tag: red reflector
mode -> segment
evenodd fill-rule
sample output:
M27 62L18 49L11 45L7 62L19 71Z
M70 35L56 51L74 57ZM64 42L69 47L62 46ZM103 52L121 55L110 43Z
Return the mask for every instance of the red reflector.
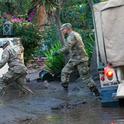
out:
M103 81L106 79L103 77L100 78L102 82Z
M106 75L108 78L112 78L113 77L113 73L110 69L106 74Z
M104 73L106 77L110 80L113 78L114 72L115 71L111 68L112 67L108 65L108 66L104 68Z

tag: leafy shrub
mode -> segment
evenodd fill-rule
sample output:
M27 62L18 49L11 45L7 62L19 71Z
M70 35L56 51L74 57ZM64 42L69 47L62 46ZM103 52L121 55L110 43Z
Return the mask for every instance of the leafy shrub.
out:
M59 36L58 35L57 29L55 25L51 25L51 26L46 27L44 32L42 32L42 41L44 42L44 46L45 44L48 48L48 50L52 48L51 47L55 44L58 39Z
M42 43L38 48L37 46L37 49L34 54L34 56L45 56L44 53L45 53L51 49L54 45L56 42L57 40L58 42L58 36L59 38L57 30L55 25L51 25L51 26L46 27L44 31L42 33L42 37L41 35L42 39L41 37Z
M60 74L62 67L63 69L64 63L64 56L62 54L58 56L53 56L52 54L60 49L62 46L60 43L61 42L56 42L55 46L54 44L53 46L49 51L45 52L45 57L46 55L47 60L45 64L46 66L46 71L47 69L50 73L55 74Z
M23 46L24 46L25 50L25 62L26 62L33 57L32 56L32 55L37 47L41 42L41 32L39 32L38 27L35 25L31 23L27 22L21 22L19 23L14 23L14 36L19 37L21 38Z

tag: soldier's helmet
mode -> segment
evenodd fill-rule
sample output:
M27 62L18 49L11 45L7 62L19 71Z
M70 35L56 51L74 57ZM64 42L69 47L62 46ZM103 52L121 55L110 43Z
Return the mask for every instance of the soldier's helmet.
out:
M0 40L0 48L2 48L6 45L9 45L10 44L8 40Z
M62 25L60 29L61 30L68 29L72 29L72 25L70 23L66 23Z

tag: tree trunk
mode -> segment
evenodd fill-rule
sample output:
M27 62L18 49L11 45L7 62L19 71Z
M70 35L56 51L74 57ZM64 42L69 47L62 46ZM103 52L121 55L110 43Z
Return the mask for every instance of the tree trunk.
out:
M59 35L61 37L59 37L62 44L63 46L64 44L64 37L61 31L60 30L61 26L60 13L60 8L57 8L55 12L55 22L57 26L57 31L58 29Z
M40 30L40 31L44 31L44 27L47 22L47 16L45 6L40 6L38 10L38 13L37 20Z

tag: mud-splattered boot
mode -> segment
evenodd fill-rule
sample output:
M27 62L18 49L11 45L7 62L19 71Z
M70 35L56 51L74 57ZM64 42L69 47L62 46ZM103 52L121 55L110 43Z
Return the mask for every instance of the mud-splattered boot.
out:
M0 96L4 96L6 93L6 92L5 88L1 88L0 86Z
M0 96L2 96L6 93L5 92L3 84L3 81L0 77Z
M94 93L96 97L99 97L100 95L99 91L96 86L93 86L88 89L92 90L90 91Z
M68 83L61 83L62 86L67 93L68 91Z
M27 92L31 94L35 94L34 93L29 87L24 85L25 86L21 86L24 88L22 89L26 91L24 92Z
M33 95L34 93L30 88L25 85L20 85L19 87L20 91L19 92L19 96L23 96L31 94Z

